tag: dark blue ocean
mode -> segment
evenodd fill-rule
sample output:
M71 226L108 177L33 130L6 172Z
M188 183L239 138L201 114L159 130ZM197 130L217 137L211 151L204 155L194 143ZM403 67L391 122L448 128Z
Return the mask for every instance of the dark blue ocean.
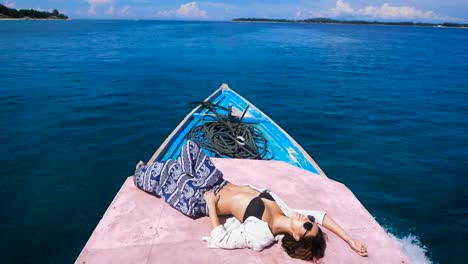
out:
M165 138L194 106L188 103L203 99L225 82L269 115L307 150L329 177L347 185L375 218L394 238L415 263L467 263L468 256L468 29L384 26L280 24L213 22L111 21L67 21L0 21L0 250L2 263L69 263L74 261L122 184L139 160L148 160Z

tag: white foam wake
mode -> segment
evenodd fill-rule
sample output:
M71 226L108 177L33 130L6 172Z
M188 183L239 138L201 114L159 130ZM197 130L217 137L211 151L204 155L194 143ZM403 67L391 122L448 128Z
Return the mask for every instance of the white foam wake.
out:
M408 258L411 264L432 264L432 262L426 254L428 249L419 241L418 237L412 234L399 238L392 234L387 230L387 232L392 239L396 242L402 251Z

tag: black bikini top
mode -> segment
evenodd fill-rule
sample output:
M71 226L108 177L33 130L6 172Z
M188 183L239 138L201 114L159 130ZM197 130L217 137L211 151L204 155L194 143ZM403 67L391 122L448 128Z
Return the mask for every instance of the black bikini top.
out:
M244 214L243 221L244 222L248 217L253 216L259 219L261 219L265 209L265 207L264 203L261 198L263 198L269 200L274 201L273 197L267 192L265 191L261 193L260 194L260 195L252 199L246 209Z

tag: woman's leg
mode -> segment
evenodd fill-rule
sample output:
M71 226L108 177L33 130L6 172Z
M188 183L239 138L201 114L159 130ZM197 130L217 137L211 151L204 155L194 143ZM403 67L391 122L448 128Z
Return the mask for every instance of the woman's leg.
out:
M190 217L196 218L207 215L207 207L206 202L203 197L205 190L205 185L201 184L197 186L197 183L207 182L202 179L193 177L184 172L181 164L173 160L167 160L165 161L155 161L154 163L145 165L143 162L139 162L136 167L134 178L134 182L137 187L142 190L150 193L162 199L180 212ZM181 156L193 156L188 154L191 144L184 145L185 151L182 151ZM193 162L192 163L196 162L196 158Z
M188 140L182 148L177 161L182 167L183 171L187 174L191 176L198 177L206 177L213 174L219 174L221 173L214 165L209 157L205 154L200 146L196 143L194 141Z
M209 157L205 154L203 150L196 142L188 140L182 149L177 161L181 166L185 173L193 177L194 178L193 185L205 190L214 189L216 193L228 183L228 181L224 180L222 172L217 169Z
M162 198L169 204L185 215L192 217L207 216L208 210L203 194L208 190L213 189L218 193L228 182L222 178L222 174L214 165L210 159L196 143L188 140L183 147L176 161L172 160L162 161L156 161L152 164L139 163L136 168L134 180L137 187L147 192L149 192Z
M134 184L140 189L146 192L152 193L157 195L156 190L159 184L161 171L165 163L156 161L150 165L146 165L141 161L137 164L134 176Z

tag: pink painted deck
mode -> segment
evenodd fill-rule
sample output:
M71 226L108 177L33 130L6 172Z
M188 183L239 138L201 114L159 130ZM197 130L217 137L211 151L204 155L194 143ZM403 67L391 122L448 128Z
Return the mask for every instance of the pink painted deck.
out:
M207 217L194 220L186 217L159 199L135 188L132 177L128 177L126 181L97 226L78 258L76 263L248 263L305 263L304 261L292 259L283 251L279 242L261 252L257 252L247 249L230 250L216 249L209 249L201 238L210 234L210 223ZM410 263L396 244L360 203L348 188L340 183L279 161L265 161L218 159L213 159L216 166L224 173L224 177L235 184L250 184L260 188L268 188L274 191L293 208L326 210L353 238L365 241L368 247L369 257L362 258L352 251L346 243L330 232L324 229L328 236L327 251L321 263Z

